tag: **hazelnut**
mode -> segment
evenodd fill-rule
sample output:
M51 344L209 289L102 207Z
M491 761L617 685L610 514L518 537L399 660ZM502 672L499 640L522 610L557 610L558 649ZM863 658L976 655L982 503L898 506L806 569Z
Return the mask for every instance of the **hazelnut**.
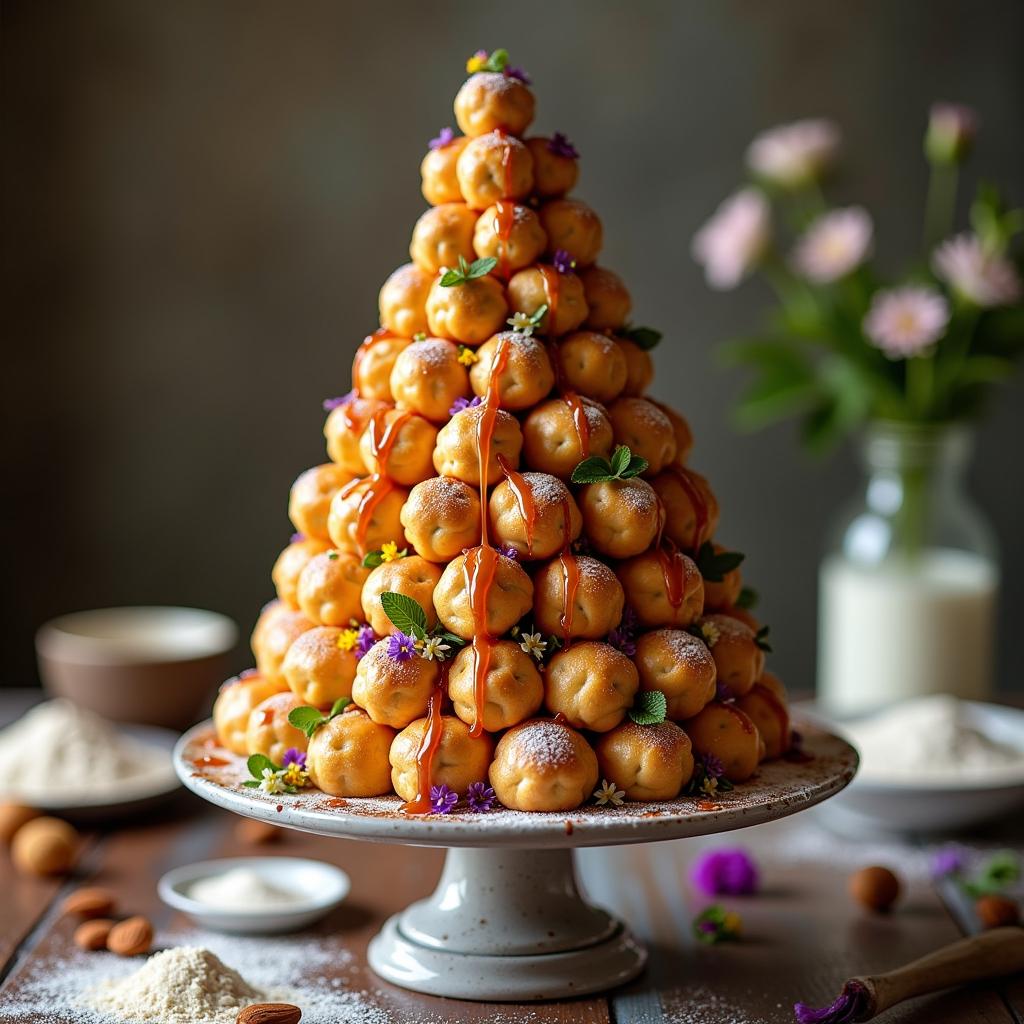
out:
M22 804L8 802L0 805L0 839L4 844L9 845L17 831L30 820L40 816L41 812Z
M60 819L49 817L38 817L25 823L15 834L12 842L11 853L14 864L23 873L41 876L57 875L69 872L75 861L80 837L73 827Z
M854 873L849 880L849 893L854 900L867 908L880 913L888 912L898 898L900 893L900 881L890 869L880 866L868 866Z
M979 898L974 905L975 912L983 928L988 929L1006 926L1014 926L1019 924L1021 919L1020 908L1014 900L1001 895L987 895Z
M113 912L117 898L109 890L98 887L83 887L72 893L63 901L62 908L63 912L68 915L75 915L85 919L106 917Z
M97 951L107 948L109 935L115 923L112 919L99 918L82 922L73 933L73 942L82 949L90 951Z
M148 952L153 941L154 929L148 919L142 916L135 916L124 920L113 926L109 933L107 940L107 949L115 954L128 957Z

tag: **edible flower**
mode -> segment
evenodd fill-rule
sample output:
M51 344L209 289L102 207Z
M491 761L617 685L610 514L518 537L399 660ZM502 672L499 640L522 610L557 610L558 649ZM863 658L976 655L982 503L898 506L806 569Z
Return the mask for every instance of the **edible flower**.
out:
M709 649L713 648L720 638L720 629L714 623L706 622L699 625L700 636L704 641Z
M471 74L484 70L487 64L488 58L488 52L482 49L475 52L466 62L466 71Z
M438 136L429 140L428 145L431 150L441 149L447 146L454 140L455 136L453 129L446 126L440 130Z
M715 700L722 702L733 700L735 696L729 686L723 682L719 680L716 684Z
M358 642L359 636L358 630L354 628L346 628L341 630L337 637L336 642L337 648L343 651L350 651L354 650Z
M483 781L479 781L470 784L467 790L466 796L470 811L479 813L491 811L496 798L493 788Z
M322 403L322 407L324 411L331 411L352 401L356 394L354 389L349 392L341 396L325 399Z
M608 634L608 643L619 650L628 657L633 657L636 652L636 636L637 622L636 615L632 608L626 605L618 626Z
M1021 279L1014 265L998 251L990 251L976 234L963 233L944 242L935 251L932 258L932 268L937 276L948 284L958 296L982 309L1010 305L1020 300L1023 289Z
M429 661L436 660L443 663L452 647L445 642L443 636L429 636L419 644L419 650L420 656Z
M833 121L820 118L809 118L771 128L759 134L748 147L746 158L748 166L755 175L779 187L792 189L800 188L819 180L835 163L839 151L841 139L839 129Z
M460 364L467 367L472 365L479 361L479 355L472 349L464 345L458 345L458 355L457 359Z
M559 273L564 275L572 272L576 267L576 261L566 249L558 249L554 254L552 262L555 268Z
M388 563L396 560L402 556L397 546L397 543L393 541L387 541L382 544L381 549L381 556L382 562Z
M705 944L714 944L724 941L734 941L740 938L742 930L742 920L737 913L726 910L718 904L712 904L695 917L693 923L693 932L697 940Z
M400 631L398 631L389 637L387 650L388 656L394 660L404 662L413 657L415 653L416 642L414 638Z
M426 332L422 331L413 334L413 341L417 342L426 340L428 336Z
M694 759L694 771L684 791L687 795L702 795L713 796L730 790L734 787L724 774L724 767L721 761L713 754L697 754Z
M873 228L870 216L862 207L852 206L826 212L816 219L796 243L791 260L795 270L811 281L820 284L829 284L844 277L858 267L871 253Z
M517 66L506 67L504 74L509 78L515 79L528 86L532 84L530 76L521 68Z
M365 624L358 628L358 637L355 649L358 660L367 654L377 641L377 637L371 626Z
M309 776L303 767L293 763L285 767L280 774L281 779L285 785L300 788L305 786L309 781Z
M592 794L598 806L612 805L613 806L620 806L624 801L626 795L624 791L618 789L614 783L603 778L601 786Z
M266 767L262 769L261 780L258 787L260 791L273 795L281 794L285 792L285 782L281 779L281 774L270 767Z
M461 396L456 398L453 404L449 409L449 415L453 416L466 409L475 407L481 405L481 398L477 395L471 400Z
M499 547L499 553L503 556L513 561L518 561L518 550L511 544L504 544Z
M849 980L845 984L841 993L833 1003L826 1007L814 1008L802 1002L794 1004L794 1014L798 1024L841 1024L865 1019L870 1007L871 1001L869 993L862 983L855 980Z
M936 850L931 858L930 873L933 880L937 880L962 873L966 866L966 859L961 848L954 845L948 845Z
M552 138L548 140L547 147L548 151L558 156L570 159L578 159L579 153L569 140L566 135L560 132L555 132Z
M301 543L306 539L304 534L300 532L296 532L290 535L290 543Z
M863 330L869 342L882 351L887 358L894 360L911 358L925 354L944 333L950 320L950 310L947 301L936 289L926 286L908 286L899 288L878 290L863 321Z
M451 812L458 802L458 794L452 790L445 784L442 784L437 786L432 786L430 792L430 799L431 807L434 813L442 814L446 814Z
M691 883L702 893L709 896L723 895L752 895L758 890L759 874L756 864L748 853L740 848L726 848L705 852L692 863L689 875Z
M532 334L535 325L528 314L521 312L516 312L512 317L508 318L506 322L512 327L514 332L521 333L528 336Z
M484 50L479 50L467 60L466 69L470 74L484 71L509 74L507 68L509 57L507 50L500 48L489 54ZM517 71L520 69L511 69Z
M542 661L548 645L547 641L543 639L541 632L534 632L532 633L523 633L521 639L519 646L527 654L533 656L537 661Z
M287 749L284 754L282 760L282 765L286 768L293 764L304 770L306 766L307 756L305 752L301 751L293 747Z

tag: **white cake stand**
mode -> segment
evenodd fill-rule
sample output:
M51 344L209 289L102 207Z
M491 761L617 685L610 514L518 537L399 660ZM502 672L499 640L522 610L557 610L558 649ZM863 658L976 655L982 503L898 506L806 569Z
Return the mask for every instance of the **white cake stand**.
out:
M573 848L647 842L719 833L787 816L821 802L847 786L856 771L857 756L850 744L826 732L801 724L807 760L764 763L755 780L707 801L689 797L667 802L625 804L618 808L586 807L567 813L527 813L504 810L478 814L460 809L450 814L410 817L401 812L398 797L337 801L315 790L274 797L240 786L247 775L244 760L217 748L213 725L206 721L183 735L174 752L175 767L184 785L211 803L248 817L319 835L449 848L440 881L434 893L391 918L369 945L368 960L375 972L393 984L429 994L455 998L520 1002L582 995L608 989L632 979L642 971L648 954L621 920L584 900L576 882Z

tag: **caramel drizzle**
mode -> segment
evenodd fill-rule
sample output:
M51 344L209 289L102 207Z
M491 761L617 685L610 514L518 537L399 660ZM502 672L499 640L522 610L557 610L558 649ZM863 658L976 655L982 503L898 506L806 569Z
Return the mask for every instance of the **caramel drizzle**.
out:
M549 357L555 374L557 388L562 399L570 408L579 445L581 459L589 457L590 451L590 431L585 404L577 393L566 386L560 354L557 345L552 342L548 346ZM558 275L552 268L542 266L538 267L545 279L545 290L549 300L549 316L553 316L553 308L551 304L552 292L548 284L549 273L554 273L556 280ZM557 306L557 283L553 294Z
M702 493L699 485L694 478L691 471L680 465L673 464L666 468L677 480L684 491L694 510L695 521L694 532L693 552L698 552L705 540L709 519L709 512L708 505Z
M756 732L756 728L749 716L729 702L719 702L718 706L728 711L739 723L743 731L748 734Z
M567 495L562 501L562 506L564 533L564 543L559 558L562 575L562 593L563 609L559 621L562 628L564 642L567 648L571 643L575 601L580 581L580 572L577 558L571 549L571 515L570 500Z
M375 345L385 340L402 337L382 326L366 337L357 350L353 362L352 381L357 394L359 395L358 382L361 366L369 350ZM350 422L346 417L346 423Z
M376 411L371 418L369 428L370 451L377 468L377 475L385 475L385 466L397 441L400 430L413 414L411 411L403 411L393 418L390 422L386 422L388 414L391 410L387 408L383 408Z
M427 724L416 753L417 777L417 792L414 799L403 804L402 811L408 814L425 814L431 811L430 791L432 784L432 772L434 759L440 744L443 732L442 707L447 691L448 662L440 662L441 675L428 701L426 718Z
M362 492L357 509L357 518L354 537L360 556L366 556L366 536L375 511L380 504L394 489L395 485L390 479L382 474L376 473L364 478L352 480L341 489L340 494L343 501L361 490Z
M496 211L493 223L493 230L499 241L499 252L501 275L506 279L510 278L509 247L509 242L515 221L515 205L508 201L499 201L495 204Z
M499 454L497 458L500 467L516 500L519 511L524 523L528 555L532 556L537 514L536 503L534 499L531 486L523 474L511 468L504 456Z
M262 710L260 717L260 725L265 726L273 722L274 718L274 711L269 708Z

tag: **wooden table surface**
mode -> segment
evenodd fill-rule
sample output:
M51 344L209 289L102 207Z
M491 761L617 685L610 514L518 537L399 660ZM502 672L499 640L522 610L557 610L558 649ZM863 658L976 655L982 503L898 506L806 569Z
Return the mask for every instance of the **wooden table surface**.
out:
M188 927L181 916L163 906L156 895L156 879L171 867L211 857L260 854L314 857L339 865L352 877L352 894L342 906L313 930L347 951L327 973L339 979L351 997L338 1011L338 1022L404 1022L490 1021L499 1024L551 1021L670 1022L677 1024L780 1024L793 1021L792 1003L799 999L818 1005L830 1002L847 976L890 969L958 938L963 932L926 875L927 851L886 840L857 843L830 835L812 810L782 821L707 839L580 851L579 876L591 898L623 915L651 949L648 971L632 985L597 998L525 1006L452 1001L413 994L381 982L365 965L366 944L388 916L431 890L439 874L444 851L323 838L282 830L279 840L267 846L248 846L237 834L238 819L184 792L172 804L152 814L88 836L88 846L75 877L63 882L32 880L16 874L5 854L0 854L0 1021L78 1021L74 1008L46 1015L19 1010L40 967L57 971L68 952L73 923L58 912L63 895L85 882L113 887L126 912L148 914L161 932ZM719 900L744 918L744 941L707 947L696 943L691 936L691 918L704 904L687 882L687 866L700 849L739 844L753 852L762 872L763 890L755 897ZM977 986L914 1001L878 1019L895 1024L1020 1024L1024 1018L1021 984ZM874 917L849 903L845 879L856 867L878 862L890 864L904 876L907 893L894 914ZM969 909L953 907L967 930L973 926ZM277 948L293 939L278 937L264 940Z

